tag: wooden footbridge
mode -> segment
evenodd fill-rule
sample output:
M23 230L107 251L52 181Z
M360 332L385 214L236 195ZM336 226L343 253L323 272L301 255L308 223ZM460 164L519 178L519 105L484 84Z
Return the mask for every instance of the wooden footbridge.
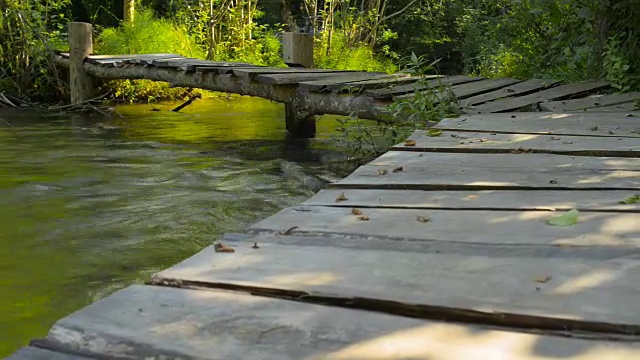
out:
M320 69L266 67L242 63L217 62L188 58L171 54L143 54L139 55L90 55L82 65L85 72L90 76L101 79L144 79L167 82L176 87L198 88L259 97L283 103L286 107L287 130L295 136L308 137L315 135L315 116L324 114L351 115L367 119L384 120L387 115L387 106L393 102L409 98L429 87L447 86L457 98L464 112L469 114L496 113L525 109L537 111L632 111L636 108L640 93L618 94L584 97L602 91L610 91L610 83L600 80L561 85L560 81L535 79L524 81L506 78L494 79L466 76L441 76L419 82L420 77L400 73L396 74ZM70 67L69 53L59 53L55 59L58 64Z
M611 89L609 82L598 80L567 84L551 79L536 79L524 81L506 78L494 79L466 76L434 76L428 80L403 73L394 74L294 67L283 68L259 66L245 63L218 62L189 58L172 54L92 55L91 25L84 23L70 23L70 53L58 53L53 57L56 64L69 68L72 104L92 98L96 88L95 80L142 79L167 82L176 87L198 88L260 97L285 104L286 128L290 134L300 137L312 137L315 133L315 116L324 114L351 115L366 119L383 120L389 117L387 106L394 102L408 99L428 89L435 89L434 100L439 100L448 94L442 93L442 86L446 86L457 99L466 114L497 113L526 109L530 111L631 111L637 108L640 93L618 94L590 97L584 96Z
M154 275L146 285L133 285L56 322L45 339L36 340L9 358L13 360L35 359L74 360L97 359L315 359L530 360L640 360L640 118L638 113L579 113L551 112L474 115L444 120L431 130L415 132L409 139L299 206L288 208L252 226L245 234L230 234L185 261Z

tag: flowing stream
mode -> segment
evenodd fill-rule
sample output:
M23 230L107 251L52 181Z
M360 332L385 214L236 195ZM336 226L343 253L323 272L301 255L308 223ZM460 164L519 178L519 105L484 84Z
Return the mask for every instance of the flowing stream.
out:
M247 226L285 207L300 203L314 193L295 177L280 172L280 160L284 159L300 166L307 172L324 178L342 176L348 169L336 174L332 164L343 163L347 156L335 138L337 122L328 116L318 122L318 138L311 141L285 141L284 106L264 100L244 97L239 100L199 100L178 113L168 111L173 105L130 105L117 107L123 117L99 118L95 116L36 114L28 111L0 112L0 357L4 357L34 338L43 337L56 320L129 284L144 282L154 273L192 255L226 232L240 232Z

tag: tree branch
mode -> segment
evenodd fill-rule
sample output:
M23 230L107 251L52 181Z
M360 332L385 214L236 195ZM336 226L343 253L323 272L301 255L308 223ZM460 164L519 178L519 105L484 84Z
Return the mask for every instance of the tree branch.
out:
M381 19L380 22L383 22L389 19L399 15L406 11L407 10L414 4L419 0L414 0L412 1L402 9Z

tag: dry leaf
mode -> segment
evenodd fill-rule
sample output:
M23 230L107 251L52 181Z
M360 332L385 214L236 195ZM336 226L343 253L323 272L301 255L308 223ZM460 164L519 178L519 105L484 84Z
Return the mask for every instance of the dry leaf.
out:
M477 197L477 195L470 195L466 197L469 199L476 199Z
M431 221L430 220L430 218L426 216L417 216L417 221L424 223Z
M348 200L348 199L343 192L342 194L341 192L341 195L337 197L335 201L338 202L344 201Z
M235 249L231 247L227 246L224 245L220 243L216 243L214 246L214 248L215 252L230 253L234 253L235 251Z
M407 147L416 146L416 141L414 140L406 140L404 144L404 146L409 146Z
M360 210L355 208L353 208L351 212L351 214L356 215L361 215L364 213Z
M395 168L391 171L394 173L401 172L403 171L403 167L401 166L396 168Z
M359 215L358 220L363 221L369 221L369 216L363 215L364 216L360 216Z
M387 170L383 169L379 169L378 171L379 175L385 175L387 174Z
M550 276L536 276L538 277L534 277L533 280L534 281L538 283L545 283L549 281L552 277Z

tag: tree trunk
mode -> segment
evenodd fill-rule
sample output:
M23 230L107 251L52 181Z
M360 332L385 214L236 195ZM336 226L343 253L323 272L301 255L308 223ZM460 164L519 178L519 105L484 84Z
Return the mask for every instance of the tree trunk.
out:
M292 0L280 0L280 23L287 26L287 30L291 32L296 31L297 26L292 12Z

